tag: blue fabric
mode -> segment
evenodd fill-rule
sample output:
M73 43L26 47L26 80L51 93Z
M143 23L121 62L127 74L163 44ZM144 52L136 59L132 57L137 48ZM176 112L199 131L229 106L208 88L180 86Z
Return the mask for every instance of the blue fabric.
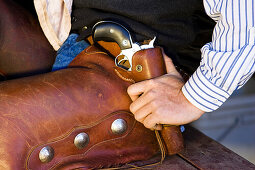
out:
M90 45L87 42L83 41L76 42L76 40L78 36L78 34L70 34L66 41L63 44L59 50L58 50L54 65L53 64L52 71L54 71L66 68L77 55L82 51Z

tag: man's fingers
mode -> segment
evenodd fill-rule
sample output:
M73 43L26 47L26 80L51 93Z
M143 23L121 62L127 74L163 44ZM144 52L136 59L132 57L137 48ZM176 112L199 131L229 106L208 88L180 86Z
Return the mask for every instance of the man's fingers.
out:
M145 104L144 106L140 108L135 112L133 112L134 115L136 120L142 123L143 123L144 119L150 114L151 114L152 110L150 104Z
M158 124L158 117L153 115L153 113L151 114L149 114L145 119L143 122L144 126L147 128L151 129L155 129L157 124Z
M127 92L130 97L132 101L135 101L139 96L140 95L146 91L147 87L148 81L143 81L141 82L140 82L133 84L128 87Z
M170 73L177 72L177 71L172 61L168 56L164 55L165 62L166 66L167 73Z
M175 67L171 59L171 58L168 57L164 52L163 50L163 54L166 66L167 73L174 73L178 72Z
M139 97L139 95L129 95L132 101L136 101Z
M133 114L134 113L136 112L147 104L151 102L152 101L154 96L153 97L153 93L154 92L150 91L146 93L144 93L130 105L130 110Z

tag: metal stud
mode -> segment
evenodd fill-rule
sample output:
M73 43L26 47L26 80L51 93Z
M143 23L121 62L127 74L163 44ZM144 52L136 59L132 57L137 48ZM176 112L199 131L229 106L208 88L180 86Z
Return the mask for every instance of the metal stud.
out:
M143 70L142 65L136 65L136 70L137 72L141 72Z
M46 163L51 161L53 159L54 155L54 149L52 147L48 146L44 147L43 147L40 152L39 154L39 158L42 163Z
M110 33L114 33L114 29L110 29Z
M127 129L127 124L125 120L121 119L117 119L112 123L111 128L112 132L115 134L123 134Z
M88 28L89 27L85 26L84 25L83 30L87 30Z
M124 46L127 46L128 44L128 40L124 39L122 42L123 47Z
M89 142L89 138L88 134L87 134L83 132L81 133L80 133L75 137L74 141L74 145L79 149L81 149L85 147Z

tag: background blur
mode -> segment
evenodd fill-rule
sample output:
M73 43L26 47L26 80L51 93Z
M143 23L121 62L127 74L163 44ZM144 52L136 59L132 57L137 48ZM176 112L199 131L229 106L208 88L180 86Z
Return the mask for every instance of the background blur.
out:
M217 110L213 112L204 114L199 120L195 121L192 125L201 131L208 136L212 138L225 146L246 159L255 164L255 80L254 76L246 83L244 87L237 91Z

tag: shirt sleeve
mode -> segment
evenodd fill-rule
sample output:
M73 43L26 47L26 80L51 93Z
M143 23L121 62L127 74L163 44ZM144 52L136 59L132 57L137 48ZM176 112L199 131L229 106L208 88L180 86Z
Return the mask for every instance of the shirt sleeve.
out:
M233 91L242 87L249 79L255 71L255 21L254 17L255 13L254 8L255 10L254 0L246 0L242 1L230 0L204 0L204 5L206 12L216 23L213 33L212 42L208 43L202 47L201 52L202 53L200 65L183 87L182 91L186 98L194 105L203 111L210 112L220 107L233 92Z
M53 47L56 51L60 48L63 43L67 38L71 29L71 14L72 0L56 0L52 1L46 0L34 0L34 4L35 8L38 18L39 22L44 33L49 42Z

